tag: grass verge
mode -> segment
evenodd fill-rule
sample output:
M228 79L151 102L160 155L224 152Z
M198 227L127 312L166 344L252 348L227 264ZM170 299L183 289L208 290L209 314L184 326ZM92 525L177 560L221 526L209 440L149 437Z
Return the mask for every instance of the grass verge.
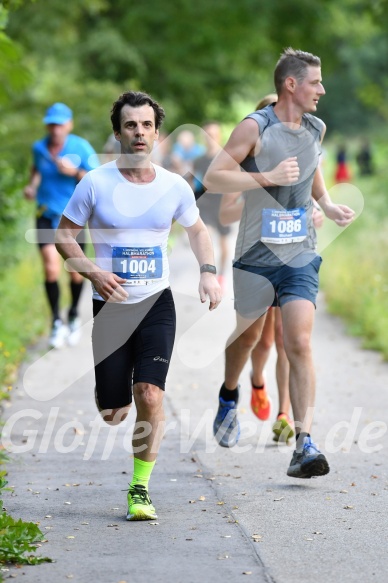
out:
M53 561L47 557L37 556L33 554L41 545L45 540L45 536L35 523L22 521L21 519L17 520L7 513L3 506L3 500L0 498L0 565L7 565L12 564L19 565L23 564L34 565ZM0 471L0 497L7 488L7 482L5 478L5 471ZM2 573L0 570L0 583L4 581Z
M2 300L0 306L0 401L8 397L16 377L17 367L25 356L26 348L30 345L46 330L49 317L45 298L42 292L42 280L40 258L36 249L32 248L20 263L7 271L0 280L0 296Z
M10 397L13 384L16 379L18 366L25 356L26 348L30 345L47 329L48 313L42 288L41 263L37 248L27 248L27 254L23 257L22 261L13 267L8 267L7 272L2 274L0 281L0 296L2 300L0 306L0 402ZM44 535L35 523L14 519L3 507L3 501L0 499L0 565L4 568L10 564L37 564L50 561L52 559L33 555L44 539ZM0 498L7 487L5 464L9 459L4 450L0 449ZM0 566L0 582L4 581Z
M361 214L349 228L323 252L324 261L321 272L321 281L330 313L341 316L347 324L347 329L350 334L362 337L363 348L379 351L385 360L388 360L388 250L386 243L386 233L388 229L388 213L386 203L386 178L381 172L373 177L358 179L354 182L361 192L364 199L364 208Z

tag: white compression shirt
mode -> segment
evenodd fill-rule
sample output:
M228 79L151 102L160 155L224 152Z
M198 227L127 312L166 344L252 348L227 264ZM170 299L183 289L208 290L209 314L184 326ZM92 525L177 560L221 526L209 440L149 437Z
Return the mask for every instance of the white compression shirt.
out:
M87 173L78 184L63 213L69 220L82 227L88 224L95 253L95 262L102 270L116 273L128 280L124 286L129 295L125 303L136 303L168 287L169 283L169 269L167 253L167 242L172 222L176 220L184 227L189 227L195 224L199 215L192 189L182 177L154 164L155 177L152 182L145 184L135 184L125 179L118 169L114 160ZM102 299L93 288L93 299Z

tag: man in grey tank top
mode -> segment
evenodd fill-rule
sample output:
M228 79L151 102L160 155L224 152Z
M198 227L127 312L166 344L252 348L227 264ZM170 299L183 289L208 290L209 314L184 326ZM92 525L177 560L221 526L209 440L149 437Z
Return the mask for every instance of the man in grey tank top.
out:
M266 312L271 305L278 305L281 309L285 349L290 365L290 394L296 430L296 447L286 475L304 479L329 473L329 464L312 440L310 434L315 397L315 377L311 346L311 335L315 313L319 269L322 259L317 253L315 231L312 220L313 203L311 197L316 200L327 217L340 226L346 227L354 218L354 211L347 206L333 203L328 193L318 164L325 127L324 123L312 114L317 110L319 100L325 93L322 83L320 58L309 53L288 48L282 54L275 68L274 78L278 102L249 115L233 131L226 145L210 166L204 181L209 192L244 192L245 203L237 240L234 267L234 290L237 325L226 347L225 380L219 392L219 406L213 429L218 443L224 447L231 447L237 443L240 432L237 413L240 374L260 336ZM262 326L252 326L258 319Z

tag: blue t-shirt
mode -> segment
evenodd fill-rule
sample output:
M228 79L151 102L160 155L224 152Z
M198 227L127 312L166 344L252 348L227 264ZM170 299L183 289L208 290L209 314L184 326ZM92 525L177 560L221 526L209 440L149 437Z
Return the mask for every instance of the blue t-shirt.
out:
M77 179L60 173L48 149L49 137L46 137L34 143L33 148L33 160L34 166L41 176L41 181L37 191L37 203L40 210L40 214L51 219L55 219L60 217L67 203L72 195L77 184ZM78 168L88 171L99 166L98 158L93 148L85 139L73 134L69 134L61 151L59 152L58 157L67 157L72 164Z
M183 148L180 143L175 143L172 149L172 153L176 155L185 161L192 161L204 154L205 150L204 146L200 144L194 143L188 150Z

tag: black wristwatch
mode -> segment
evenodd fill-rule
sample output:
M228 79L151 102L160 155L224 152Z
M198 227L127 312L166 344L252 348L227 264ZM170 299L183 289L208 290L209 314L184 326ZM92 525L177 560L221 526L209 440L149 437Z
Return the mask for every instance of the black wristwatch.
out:
M213 265L207 264L203 264L200 268L200 273L208 272L213 274L216 275L217 271L216 272L216 267Z

